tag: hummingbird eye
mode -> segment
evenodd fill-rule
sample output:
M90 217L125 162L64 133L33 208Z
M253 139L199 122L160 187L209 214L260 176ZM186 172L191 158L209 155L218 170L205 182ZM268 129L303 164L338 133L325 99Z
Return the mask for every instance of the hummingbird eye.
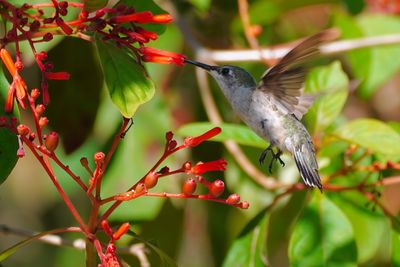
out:
M230 73L230 69L226 67L225 67L221 69L221 74L225 76L229 74Z

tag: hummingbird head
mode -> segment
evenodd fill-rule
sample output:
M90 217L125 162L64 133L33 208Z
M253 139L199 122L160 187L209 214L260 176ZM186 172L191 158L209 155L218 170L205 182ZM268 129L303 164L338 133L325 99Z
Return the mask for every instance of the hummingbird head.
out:
M252 88L252 89L256 87L256 83L253 77L245 70L239 67L227 65L223 66L213 66L209 65L199 62L191 60L185 59L185 62L196 66L205 69L213 77L224 92L226 94L230 95L234 91L238 89L247 89Z

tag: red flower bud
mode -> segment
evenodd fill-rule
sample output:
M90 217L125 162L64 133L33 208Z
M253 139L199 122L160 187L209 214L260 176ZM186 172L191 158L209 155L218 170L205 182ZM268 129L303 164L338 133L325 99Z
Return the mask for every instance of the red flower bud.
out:
M158 37L159 36L155 33L150 31L148 31L142 28L138 27L136 30L136 32L145 37L148 39L152 40L156 40Z
M28 135L30 132L29 126L28 128L26 125L21 124L17 126L17 131L19 135L24 136Z
M159 172L161 174L165 174L169 172L169 167L165 166L161 168Z
M37 116L41 116L45 110L45 106L42 104L38 104L35 109L35 111L37 115Z
M114 240L118 240L126 233L127 233L130 227L130 224L129 223L126 223L122 224L116 232L112 235L112 239Z
M193 178L189 178L189 179L185 181L182 187L182 192L187 195L191 195L195 192L196 188L197 185L195 180Z
M40 61L43 61L47 59L47 53L44 51L42 51L36 54L36 58Z
M28 139L32 142L33 140L34 142L34 140L36 136L37 135L33 132L32 131L29 135Z
M224 182L220 180L215 180L211 185L209 189L209 192L212 196L217 197L221 195L223 193L224 189Z
M243 201L241 204L241 208L244 209L248 209L250 205L247 201Z
M153 15L150 11L143 11L145 12L140 12L134 13L127 15L123 15L114 17L110 19L110 23L114 23L119 24L129 22L144 23L148 23L152 21Z
M25 156L25 152L23 147L21 146L20 146L17 151L17 157L21 158Z
M240 196L237 194L232 194L226 199L226 203L231 205L236 204L240 202Z
M152 171L153 172L148 173L145 178L144 182L147 189L153 188L157 183L158 181L158 176L159 176L156 172Z
M35 100L39 97L40 93L38 89L36 88L35 88L31 90L31 94L30 94L33 99L34 100Z
M51 132L51 133L47 135L45 142L45 146L48 150L52 152L57 148L59 140L59 137L57 133L55 132Z
M104 231L107 235L111 237L113 235L112 230L107 221L106 220L102 220L104 221L101 221L101 225Z
M171 141L173 137L173 133L170 131L166 133L166 140L167 142Z
M174 149L175 147L176 149L177 143L175 140L171 140L168 144L168 146L167 150L170 151Z
M42 130L48 123L49 121L47 118L47 117L41 117L39 120L39 125Z
M147 62L153 62L162 64L166 64L173 63L182 66L186 57L183 55L176 53L161 50L149 47L142 47L138 49L140 50L139 51L142 55L142 59Z
M95 152L94 159L97 164L101 164L103 163L105 158L105 154L102 152L97 152L96 154Z

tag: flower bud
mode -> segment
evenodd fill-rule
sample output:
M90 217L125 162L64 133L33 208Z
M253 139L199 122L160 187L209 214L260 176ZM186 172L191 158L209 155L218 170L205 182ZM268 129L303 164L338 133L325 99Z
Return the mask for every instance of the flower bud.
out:
M196 188L197 185L195 180L193 178L189 178L189 179L185 181L182 187L182 192L187 195L191 195L195 192Z
M236 204L240 202L240 196L237 194L232 194L226 199L226 203L231 205Z
M55 132L51 132L51 133L47 135L45 142L45 146L48 150L52 152L57 148L59 140L59 137L57 133Z
M145 178L144 182L147 189L153 188L157 183L158 181L158 176L159 176L156 172L152 171L153 172L148 173Z
M35 100L39 97L40 93L38 89L36 88L35 88L31 90L31 96L33 99L34 100Z
M30 132L29 126L28 128L26 125L21 124L17 126L17 131L19 135L24 136L28 135Z
M95 153L94 157L94 161L98 164L102 164L103 163L105 158L105 154L102 152L99 152Z
M32 141L30 142L34 141L34 140L36 136L37 135L33 132L32 131L29 135L29 138L28 136L29 141Z
M0 126L5 126L7 123L7 117L5 116L0 116Z
M244 209L248 209L250 205L247 201L243 201L241 204L241 208Z
M112 236L112 230L107 221L106 220L102 220L104 221L101 221L101 225L104 231L108 236Z
M45 106L42 104L38 104L35 109L35 111L37 115L37 116L41 116L42 114L45 110Z
M211 185L209 189L209 192L212 196L217 197L221 195L223 193L224 189L224 182L220 180L215 180Z
M112 239L114 240L118 240L126 233L127 233L130 227L130 224L129 223L126 223L122 224L116 232L112 235Z
M47 118L47 117L41 117L39 120L39 125L42 130L48 123L49 121Z

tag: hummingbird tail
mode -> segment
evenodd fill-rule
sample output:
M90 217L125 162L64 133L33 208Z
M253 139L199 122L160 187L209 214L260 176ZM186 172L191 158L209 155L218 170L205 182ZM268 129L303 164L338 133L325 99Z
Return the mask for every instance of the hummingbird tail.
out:
M322 192L323 188L320 177L318 171L318 165L315 156L314 147L313 149L312 143L307 142L306 144L302 144L301 146L296 148L294 154L294 159L302 179L307 186L312 187L316 187Z

